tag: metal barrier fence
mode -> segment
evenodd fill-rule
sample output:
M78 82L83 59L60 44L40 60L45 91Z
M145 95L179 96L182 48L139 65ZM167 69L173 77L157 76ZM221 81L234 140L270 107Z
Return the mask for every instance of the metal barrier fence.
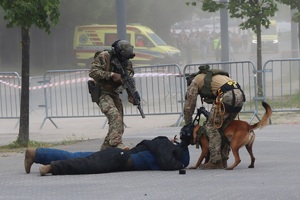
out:
M143 109L145 114L150 115L154 115L161 114L159 115L179 114L183 111L184 96L182 92L183 90L183 86L182 79L183 75L178 65L176 64L171 64L169 65L164 65L141 67L135 67L135 78L137 89L140 93L143 104Z
M295 59L290 59L270 60L265 63L263 69L263 80L264 84L263 88L264 94L264 99L269 102L272 108L273 112L290 112L299 111L300 109L300 58Z
M0 119L19 119L20 115L20 86L21 78L18 73L14 72L0 72Z
M42 76L37 76L33 77L30 77L30 97L29 112L30 114L34 112L35 113L39 116L43 113L38 113L38 110L44 110L45 104L43 89L44 87L44 77ZM44 117L43 115L42 117Z
M246 101L241 112L247 113L251 113L253 114L250 120L251 123L254 117L258 118L257 111L258 110L257 105L258 98L256 96L257 92L256 77L256 68L253 62L249 61L234 61L232 62L225 62L207 63L189 64L184 67L183 73L185 77L192 73L197 72L200 65L209 65L211 69L222 69L228 72L231 78L237 81L240 85L244 92L246 97ZM198 98L197 107L201 106L200 98ZM210 106L204 103L205 108ZM184 92L186 92L186 86ZM184 115L181 113L181 117Z
M262 71L258 72L254 64L250 61L242 61L190 64L185 66L182 73L177 64L137 67L135 67L135 78L137 90L140 94L142 102L142 107L146 115L163 115L178 114L179 117L175 125L179 125L183 117L184 96L186 92L186 82L185 78L187 75L198 71L198 66L208 64L213 69L225 69L234 80L238 81L245 93L246 101L244 106L241 112L253 114L249 122L251 122L255 116L258 118L258 101L263 100L269 102L274 112L280 112L299 111L300 89L300 59L293 59L270 60L265 63ZM39 108L45 109L45 117L42 122L40 127L41 129L48 118L56 128L57 126L53 120L55 118L96 117L104 117L99 108L96 104L91 102L91 98L88 92L87 82L89 78L88 75L88 69L77 69L75 70L55 70L47 71L43 77L34 77L30 78L30 112L34 112ZM17 72L0 72L0 119L19 119L20 111L20 89L21 79ZM136 107L128 103L127 98L127 93L120 94L124 105L124 116L136 116L140 115ZM264 97L257 97L256 73L263 73L263 85ZM202 105L198 98L197 107ZM208 108L210 105L204 105Z
M96 104L91 102L91 98L88 92L87 82L89 78L88 75L88 69L80 69L78 70L55 70L47 71L44 76L45 117L41 125L41 129L47 119L49 119L56 128L57 126L53 120L55 118L95 117L104 116ZM143 110L146 115L155 115L180 114L182 110L183 105L182 84L181 79L182 75L177 64L172 64L170 65L163 65L147 67L135 67L135 76L136 88L140 95ZM121 94L121 99L123 100L124 114L126 116L135 116L140 115L136 107L128 103L127 98L127 93L125 92Z
M53 120L53 118L63 118L86 117L104 116L96 104L91 102L91 97L89 96L87 84L88 79L88 69L76 69L74 70L52 70L48 71L44 74L43 81L44 94L45 108L45 117L40 127L41 129L48 118L56 128L58 127Z

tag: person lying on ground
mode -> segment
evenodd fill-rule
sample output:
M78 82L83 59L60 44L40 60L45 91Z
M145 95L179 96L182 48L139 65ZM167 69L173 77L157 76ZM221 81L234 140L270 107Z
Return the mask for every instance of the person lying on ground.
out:
M46 149L40 148L35 151L26 151L25 156L25 172L29 174L32 163L37 163L43 164L39 169L41 177L51 172L52 175L90 174L107 173L112 172L146 170L177 170L182 169L188 166L190 159L188 146L192 141L192 135L194 127L192 124L181 128L180 135L180 142L172 141L164 136L158 136L151 140L144 140L128 151L117 148L111 148L95 152L77 152L73 153L55 149Z

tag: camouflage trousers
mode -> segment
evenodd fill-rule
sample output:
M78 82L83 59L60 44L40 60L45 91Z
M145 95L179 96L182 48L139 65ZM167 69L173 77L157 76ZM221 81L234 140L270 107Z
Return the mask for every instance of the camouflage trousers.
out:
M121 144L122 144L122 136L124 132L123 111L123 107L122 102L119 96L111 96L107 94L102 94L99 99L99 101L98 105L100 108L102 112L107 118L109 127L108 132L101 147L101 150L112 147L115 147Z
M210 111L210 115L208 120L205 126L206 126L207 134L209 140L210 162L213 163L219 163L223 161L221 160L227 160L229 155L230 147L228 143L224 142L223 147L222 144L222 137L219 130L218 126L222 123L224 126L224 124L228 125L232 120L234 120L238 113L230 113L226 112L222 115L219 114L215 115L215 112L217 112L218 106L214 103ZM225 98L228 103L232 102L231 99L233 98L233 94L235 95L235 106L242 106L244 101L242 92L239 91L241 90L234 90L234 93L230 91L224 93L223 98L226 97Z

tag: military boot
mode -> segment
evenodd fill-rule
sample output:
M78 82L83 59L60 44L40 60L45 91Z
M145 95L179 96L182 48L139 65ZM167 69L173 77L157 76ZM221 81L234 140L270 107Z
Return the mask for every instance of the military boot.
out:
M47 173L51 173L52 169L51 170L51 165L42 165L39 169L40 174L41 176L45 176Z
M36 152L37 151L33 149L29 149L27 148L25 152L25 156L24 163L25 171L26 173L30 173L31 167L34 162Z
M227 169L228 165L227 167L227 160L229 159L222 159L222 163L224 168Z
M111 144L110 146L109 143L109 142L105 140L101 146L100 149L100 151L103 150L110 148L112 148Z
M199 168L204 170L209 169L224 169L223 164L222 162L217 163L213 163L209 162L205 164L201 164L199 167Z

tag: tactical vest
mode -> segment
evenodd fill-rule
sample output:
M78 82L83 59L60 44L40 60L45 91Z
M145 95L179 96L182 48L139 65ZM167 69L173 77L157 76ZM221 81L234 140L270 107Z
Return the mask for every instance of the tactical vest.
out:
M206 74L205 78L204 79L204 84L202 89L200 93L199 93L201 97L201 100L209 104L212 104L216 97L213 93L211 89L211 87L212 77L216 75L224 75L229 77L229 76L228 72L218 69L210 69L210 66L208 65L203 65L199 66L199 71L195 73L193 73L186 77L187 82L187 86L189 86L194 78L199 74Z
M104 59L106 60L106 64L105 69L106 72L111 72L120 73L120 72L116 70L116 65L119 64L117 59L116 58L112 58L111 51L112 50L105 50L96 52L94 58L95 58L100 54L102 54L100 58L99 59L101 65L105 64L100 60ZM101 79L98 83L98 85L100 88L102 94L107 94L115 96L117 95L116 90L120 85L122 85L121 83L117 83L115 82L111 79Z

